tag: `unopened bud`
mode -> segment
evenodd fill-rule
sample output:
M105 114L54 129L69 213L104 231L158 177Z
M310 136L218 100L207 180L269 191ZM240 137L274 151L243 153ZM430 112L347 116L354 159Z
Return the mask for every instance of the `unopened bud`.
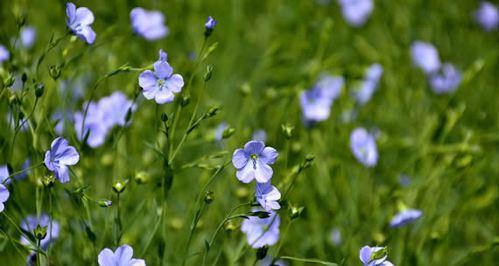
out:
M161 119L163 122L167 122L168 121L168 117L166 113L162 113L161 115Z
M46 175L48 176L44 176L41 181L42 181L43 186L47 188L49 188L53 186L55 182L55 177L52 175Z
M227 139L232 136L235 132L235 129L231 127L227 127L223 132L222 137L223 139Z
M189 95L185 95L183 96L182 96L180 100L180 104L182 107L186 107L190 102L190 97Z
M290 124L282 124L281 127L282 132L287 139L289 139L293 136L292 135L294 129L294 126Z
M212 76L213 69L214 69L213 65L208 65L206 69L206 71L204 75L203 76L205 82L210 80Z
M38 83L37 85L36 83L35 90L35 95L38 99L39 98L44 94L44 90L45 86L44 83Z
M212 191L208 191L206 194L204 199L205 203L210 204L212 201L213 203L214 197L214 192Z
M217 106L213 107L211 107L207 112L206 114L205 114L207 118L213 117L214 116L218 113L219 109L219 107Z
M148 181L148 177L146 173L142 171L140 172L138 172L135 176L135 181L139 184L143 184L147 182Z
M128 183L128 180L124 180L126 181L118 181L114 183L113 188L114 191L119 194L123 192L125 189Z
M47 226L42 227L38 224L34 231L35 238L39 240L43 240L46 237L47 233Z
M257 260L260 260L264 259L267 255L268 250L268 246L264 246L260 248L259 248L256 253L256 256Z
M292 220L297 218L300 217L304 209L304 207L289 206L289 215Z
M103 207L107 207L105 208L112 206L112 201L108 200L101 200L99 201L98 202L99 206Z
M241 87L240 89L241 93L245 96L250 94L251 92L251 87L248 83L244 83Z
M60 66L52 65L49 68L49 74L52 78L54 81L58 79L60 77L61 73L61 68Z
M21 77L22 83L26 83L26 82L28 78L26 73L23 73Z

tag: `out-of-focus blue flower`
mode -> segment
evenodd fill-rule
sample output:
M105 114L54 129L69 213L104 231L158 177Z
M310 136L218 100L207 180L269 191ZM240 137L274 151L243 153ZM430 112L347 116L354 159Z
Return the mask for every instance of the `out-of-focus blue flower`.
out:
M0 184L0 211L1 213L4 209L4 204L8 199L10 195L10 194L7 188L2 184Z
M441 64L438 52L436 48L432 44L425 42L419 41L415 41L411 47L411 54L412 60L414 65L422 69L425 73L429 74L435 72L440 68Z
M280 219L279 215L274 211L269 212L270 216L266 218L260 218L255 216L251 216L244 220L241 227L241 231L246 234L248 244L254 248L260 248L266 245L271 246L278 242L279 236L279 231ZM260 209L255 209L252 211L263 211Z
M51 224L50 218L46 213L42 213L38 220L37 216L31 215L27 216L21 223L21 228L29 232L33 232L39 224L41 228L47 226L47 234L45 238L41 240L40 244L42 249L47 249L48 245L57 239L59 235L60 227L58 222L53 219ZM20 240L22 244L26 245L30 245L30 242L22 235Z
M459 85L461 81L461 73L453 65L449 63L445 63L438 72L433 73L429 78L430 84L434 92L438 94L449 93L453 92Z
M73 3L66 3L67 24L68 28L77 36L89 44L91 44L95 41L96 35L94 31L90 26L94 21L94 15L89 9L85 7L81 7L77 8Z
M262 129L258 129L253 132L252 138L253 140L265 142L267 138L267 136L266 132Z
M496 6L489 2L481 2L480 6L476 12L475 13L475 18L478 23L482 26L484 30L489 31L496 29L499 27L499 10Z
M341 6L343 16L349 25L357 27L364 25L367 20L372 12L373 8L373 0L337 0Z
M398 176L399 182L403 187L406 187L410 185L411 183L411 179L408 175L404 174L401 174Z
M329 117L331 106L334 100L339 97L344 83L343 77L333 76L325 76L320 79L312 89L305 91L300 94L300 103L303 114L305 121L313 123L323 121Z
M363 164L367 167L373 167L377 164L378 156L377 148L375 138L363 128L356 128L351 134L350 139L350 143L352 151L357 160Z
M164 23L164 16L161 12L157 11L149 11L139 7L135 7L130 13L130 17L132 26L134 32L146 39L152 41L160 39L168 35L169 31L168 27Z
M84 112L79 112L75 113L74 118L74 125L77 137L80 141L84 139L88 133L87 143L90 147L94 148L98 147L104 143L107 134L109 129L109 126L103 123L103 113L100 111L98 103L90 102L88 107L87 116L84 122L85 122L82 133L82 125L84 116ZM87 104L85 104L81 110L85 110Z
M79 155L76 149L68 144L68 141L61 137L57 137L51 144L51 149L45 153L45 158L44 163L48 170L54 172L56 178L62 183L69 182L69 177L68 166L77 164L79 160Z
M9 174L9 169L7 165L3 165L1 166L0 167L0 183L2 183L9 184L11 181L9 177L10 173Z
M261 260L260 260L258 265L263 266L288 266L288 263L281 259L277 260L274 263L273 260L274 259L271 255L267 255L266 257Z
M422 212L420 210L414 209L407 209L399 212L393 217L390 223L390 227L394 227L394 228L403 226L409 223L411 223L417 220L422 216Z
M27 176L31 171L26 171L30 166L31 161L29 160L31 159L26 159L24 163L23 163L21 167L21 171L23 171L23 172L13 176L14 179L19 180L25 179Z
M106 248L101 251L98 256L98 262L99 266L146 266L144 259L136 259L132 258L133 254L133 250L130 246L125 244L117 248L114 252L110 249Z
M382 247L371 247L366 245L360 249L359 255L360 259L363 264L363 266L394 266L391 262L387 260L387 256L386 255L380 258L373 258L374 253L386 248Z
M222 122L215 128L214 133L215 140L220 141L222 141L223 137L223 133L228 126L229 125L225 122Z
M110 95L111 96L104 97L99 100L99 110L103 113L102 118L103 119L102 123L112 126L117 125L121 126L125 126L126 121L125 121L127 113L130 107L132 111L135 111L136 107L131 100L129 100L121 91L117 91Z
M336 227L332 229L330 234L330 238L329 238L331 243L335 246L339 246L342 242L341 231L337 228Z
M139 84L143 90L143 94L146 99L155 99L156 103L161 104L172 102L174 98L174 93L179 93L183 87L184 83L182 76L178 74L173 74L173 69L167 61L167 54L161 50L159 52L159 60L154 63L154 72L150 70L146 70L139 75Z
M29 49L32 47L36 38L36 30L35 28L30 26L26 26L21 29L20 36L21 43L24 48Z
M279 201L281 197L281 193L279 191L275 186L271 185L271 181L264 183L256 183L256 198L259 204L267 211L276 210L280 209L280 206Z
M1 63L9 59L10 58L10 54L6 47L2 45L0 45L0 63Z
M367 70L363 81L362 82L360 89L355 92L355 96L359 104L364 105L369 101L376 90L383 72L383 67L379 64L372 64Z
M274 163L278 155L277 151L271 147L265 147L264 142L252 140L246 143L243 149L236 149L233 154L232 162L237 171L236 175L239 180L245 183L249 183L254 179L260 183L265 183L269 181L274 173L270 165Z
M217 21L210 16L207 19L207 20L205 24L205 29L211 31L213 31L217 23Z

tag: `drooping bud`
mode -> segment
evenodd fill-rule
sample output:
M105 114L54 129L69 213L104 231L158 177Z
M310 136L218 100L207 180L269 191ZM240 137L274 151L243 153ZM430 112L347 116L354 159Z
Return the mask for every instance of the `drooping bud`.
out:
M10 74L9 74L7 78L4 81L4 87L10 87L14 84L15 80L15 79L14 75Z
M213 107L212 107L207 111L208 112L204 115L208 118L215 116L218 112L219 111L219 107L217 106Z
M112 206L112 201L108 200L101 200L99 201L98 202L99 206L103 207L107 207L105 208Z

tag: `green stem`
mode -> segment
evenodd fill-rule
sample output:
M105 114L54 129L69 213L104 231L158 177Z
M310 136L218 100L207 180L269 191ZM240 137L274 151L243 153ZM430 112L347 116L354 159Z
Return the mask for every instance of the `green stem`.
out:
M13 177L17 175L28 171L38 167L42 166L44 162L40 162L40 163L34 165L22 170L15 172L11 174L6 178L1 183L5 185L7 181L11 179Z
M324 265L333 266L337 266L337 264L335 263L324 261L318 259L310 258L300 258L288 256L281 256L278 258L294 261L309 263L312 263Z

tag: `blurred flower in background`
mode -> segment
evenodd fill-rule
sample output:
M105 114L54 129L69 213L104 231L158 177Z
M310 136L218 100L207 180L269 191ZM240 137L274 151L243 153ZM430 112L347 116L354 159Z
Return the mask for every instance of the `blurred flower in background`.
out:
M357 128L350 134L350 143L352 151L357 160L363 164L367 167L374 167L377 163L378 157L378 153L376 144L374 136L369 133L363 128Z
M1 165L0 168L0 183L5 184L9 184L11 182L9 178L10 172L9 174L9 169L7 165Z
M489 31L496 29L499 27L499 9L493 4L489 2L481 2L480 6L476 12L475 13L475 18L478 23L482 26L484 30Z
M397 213L392 219L390 223L390 227L395 227L393 228L401 227L409 223L411 223L417 220L422 216L422 212L420 210L414 209L406 209Z
M36 38L36 30L34 27L30 26L26 26L22 28L20 34L20 38L22 46L26 49L28 49L32 48Z
M59 235L60 227L58 222L54 220L51 221L50 217L46 213L42 213L38 220L37 216L31 215L27 216L21 223L21 228L28 232L32 232L36 229L39 224L41 228L42 227L47 227L47 234L45 238L40 241L41 248L45 250L47 249L48 245L57 239ZM20 240L22 244L30 246L30 242L22 235ZM32 247L35 248L37 247Z
M425 42L419 41L415 41L411 46L411 54L414 65L422 69L427 74L435 72L439 69L441 64L438 52L436 48L432 44Z
M77 36L89 44L93 44L96 38L96 34L90 26L94 21L94 15L89 9L85 7L81 7L77 8L73 3L66 3L67 24L68 28Z
M150 41L158 40L168 35L169 31L168 27L164 23L165 19L163 14L159 11L150 11L139 7L135 7L130 13L130 17L133 30L135 33Z
M330 236L329 239L332 245L337 246L339 246L340 245L342 241L341 232L339 229L339 228L336 227L332 229L329 236Z
M2 45L0 45L0 63L1 63L9 59L10 58L10 54L6 47Z
M261 218L254 216L249 216L248 219L244 219L241 227L241 231L246 234L247 238L247 242L251 247L256 248L260 248L266 245L271 246L277 243L279 236L279 231L280 219L279 215L275 212L271 211L269 217L265 218ZM260 209L253 209L253 211L263 211Z
M376 63L371 65L367 70L364 79L361 84L360 88L355 92L355 97L358 103L362 105L366 104L371 98L375 91L376 91L383 72L383 67L379 64Z
M267 135L264 129L258 129L253 132L252 139L257 141L261 141L265 142L267 139Z
M352 26L357 27L364 25L367 20L370 16L372 12L374 5L372 0L338 0L341 7L343 16L348 23Z
M1 213L4 209L4 204L8 199L10 195L10 194L7 188L2 184L0 184L0 211Z
M437 72L432 74L429 79L431 87L432 87L434 92L438 94L447 93L453 92L459 85L461 81L461 74L451 63L446 63L441 66L443 67Z
M300 104L305 122L306 124L319 122L326 120L329 116L331 107L335 99L339 97L344 83L343 77L326 75L319 79L312 89L305 91L300 94Z

